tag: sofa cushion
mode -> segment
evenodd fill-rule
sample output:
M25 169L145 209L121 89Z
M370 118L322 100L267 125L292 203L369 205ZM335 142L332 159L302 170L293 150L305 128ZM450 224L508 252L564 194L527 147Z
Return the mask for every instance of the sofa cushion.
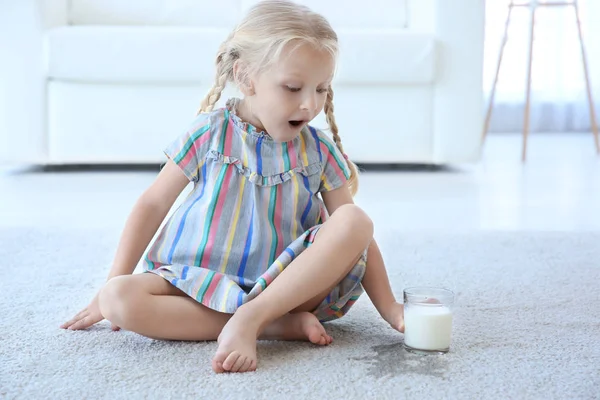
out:
M179 0L69 0L69 22L73 25L132 25L191 26L232 26L244 15L248 8L261 0L221 0L217 1ZM350 3L346 0L297 0L297 2L305 5L325 16L336 29L345 28L405 28L407 23L407 0L370 0L368 8L358 2Z
M432 83L435 78L436 55L435 46L436 42L434 36L429 34L415 33L405 30L379 30L375 31L341 30L338 33L340 45L340 54L336 82L340 83L373 84L423 84Z
M47 73L51 79L91 82L157 82L179 82L183 83L191 82L197 83L214 80L214 61L219 44L227 37L229 30L214 28L156 27L134 27L78 26L57 28L48 31L46 35Z
M69 23L73 25L118 25L185 26L232 27L241 18L242 4L243 0L229 0L209 1L187 0L70 0L68 14Z
M221 42L227 37L229 30L225 28L101 26L68 26L49 30L46 35L47 73L51 79L87 82L194 83L211 82L214 78L214 57ZM429 35L394 29L384 30L363 30L343 29L338 31L341 49L336 81L351 84L381 83L392 84L431 83L434 79L435 53L435 39Z

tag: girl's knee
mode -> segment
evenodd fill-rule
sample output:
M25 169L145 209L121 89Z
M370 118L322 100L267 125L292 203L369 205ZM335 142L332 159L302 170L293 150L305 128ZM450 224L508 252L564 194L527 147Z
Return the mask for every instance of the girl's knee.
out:
M354 237L362 242L370 243L373 237L374 228L373 223L369 216L359 207L353 204L345 204L336 209L331 217L336 219L346 233Z
M139 289L134 285L131 276L118 276L109 280L101 291L99 297L99 302L100 310L104 318L110 321L114 324L121 326L124 321L128 321L137 314L140 297Z

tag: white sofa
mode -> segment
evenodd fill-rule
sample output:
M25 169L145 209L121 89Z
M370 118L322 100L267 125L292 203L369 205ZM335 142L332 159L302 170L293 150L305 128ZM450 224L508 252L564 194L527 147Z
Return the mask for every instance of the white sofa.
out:
M241 15L255 0L8 0L0 3L0 162L44 164L154 163L163 162L162 148L188 125L214 78L214 58L217 47ZM340 38L341 56L334 86L336 116L346 151L354 161L366 163L410 163L441 164L473 162L479 159L482 122L482 70L485 0L302 0L330 19ZM314 125L325 128L324 119L320 116Z

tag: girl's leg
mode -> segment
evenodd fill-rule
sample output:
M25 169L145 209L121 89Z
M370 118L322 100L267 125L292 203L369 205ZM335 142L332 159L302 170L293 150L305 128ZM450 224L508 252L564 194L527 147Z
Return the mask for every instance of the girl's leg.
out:
M230 318L229 314L220 313L203 306L172 285L166 279L151 273L140 274L115 277L108 282L101 292L99 300L101 313L107 320L120 327L154 339L181 340L215 340L222 328Z
M373 237L373 229L372 222L362 210L354 205L345 205L338 208L321 227L313 244L299 255L258 297L240 307L227 323L218 338L219 346L213 360L213 368L216 372L233 371L243 371L252 369L244 366L256 364L256 341L262 331L272 322L291 311L312 311L320 304L332 288L336 285L349 273L364 250L368 247Z
M115 325L151 338L171 340L216 340L223 327L232 315L215 311L200 304L172 285L163 278L151 273L115 277L108 282L100 294L100 308L103 316ZM332 341L314 315L305 312L286 315L270 324L261 337L265 339L308 340L316 344L328 344Z

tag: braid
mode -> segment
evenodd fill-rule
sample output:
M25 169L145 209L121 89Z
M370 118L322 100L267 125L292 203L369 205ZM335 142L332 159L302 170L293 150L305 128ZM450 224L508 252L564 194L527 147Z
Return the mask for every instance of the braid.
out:
M333 91L331 86L328 88L326 100L324 107L327 122L332 133L333 139L337 147L344 156L346 156L343 148L341 139L338 132L338 128L334 118ZM348 159L346 160L351 172L349 182L349 188L352 195L354 196L358 189L358 168L353 162Z
M201 107L197 113L208 112L212 111L215 105L221 97L221 94L225 87L227 82L227 74L222 74L218 76L214 85L206 96L202 102Z
M227 82L233 78L233 66L238 56L236 51L223 49L227 46L227 42L224 42L216 58L216 69L217 71L215 83L201 103L200 109L198 110L198 114L212 111L215 105L219 100Z

